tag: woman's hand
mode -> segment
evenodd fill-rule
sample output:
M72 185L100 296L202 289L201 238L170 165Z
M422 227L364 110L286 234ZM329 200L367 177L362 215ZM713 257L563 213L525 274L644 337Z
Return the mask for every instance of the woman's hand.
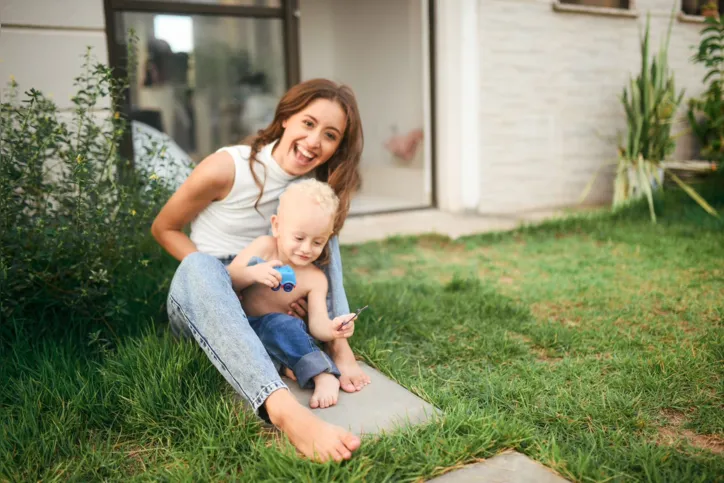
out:
M306 298L300 298L294 302L290 303L290 310L288 311L288 315L296 317L301 319L306 320L308 313L308 307Z

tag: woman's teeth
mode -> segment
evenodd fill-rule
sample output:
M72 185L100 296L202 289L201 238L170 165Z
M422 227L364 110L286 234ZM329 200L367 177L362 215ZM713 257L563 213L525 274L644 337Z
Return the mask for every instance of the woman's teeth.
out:
M314 154L308 151L302 147L298 145L297 146L297 152L302 155L305 159L307 161L311 161L315 156Z

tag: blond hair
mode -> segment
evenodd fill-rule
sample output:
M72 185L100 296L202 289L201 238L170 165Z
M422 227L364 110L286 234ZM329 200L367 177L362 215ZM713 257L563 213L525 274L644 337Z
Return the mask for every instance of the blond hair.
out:
M328 215L334 219L338 213L340 203L339 199L329 184L310 178L292 184L284 191L280 197L280 203L283 203L284 199L287 194L296 194L305 196L309 199L314 202Z

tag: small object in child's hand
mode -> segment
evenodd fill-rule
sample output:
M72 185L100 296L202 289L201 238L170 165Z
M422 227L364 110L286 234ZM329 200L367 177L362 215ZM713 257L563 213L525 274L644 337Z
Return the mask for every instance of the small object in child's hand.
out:
M296 286L296 277L294 272L292 268L287 265L279 266L274 269L281 273L282 277L280 284L275 287L271 287L273 291L277 291L281 288L283 288L285 292L291 292Z
M340 330L345 326L358 317L360 313L369 307L369 305L365 305L364 307L358 309L353 317L341 324L338 330Z

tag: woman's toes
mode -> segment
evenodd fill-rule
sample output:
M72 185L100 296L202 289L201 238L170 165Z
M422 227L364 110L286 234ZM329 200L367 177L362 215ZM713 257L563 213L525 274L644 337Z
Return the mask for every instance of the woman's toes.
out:
M332 454L333 459L338 463L349 458L345 458L344 453L338 449L335 449Z

